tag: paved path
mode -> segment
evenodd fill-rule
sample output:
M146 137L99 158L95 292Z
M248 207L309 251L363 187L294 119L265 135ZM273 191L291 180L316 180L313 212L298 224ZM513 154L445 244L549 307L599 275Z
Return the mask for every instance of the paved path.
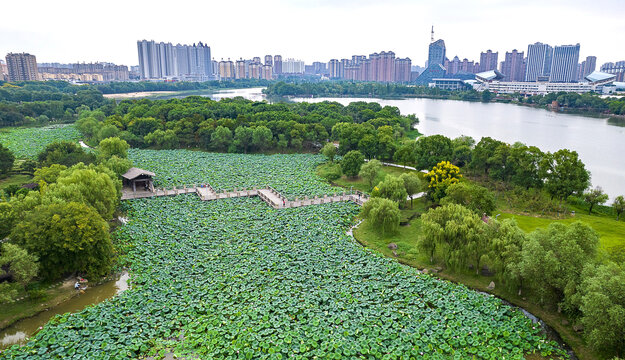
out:
M315 205L334 202L351 201L359 205L363 204L370 198L367 194L357 191L330 196L326 195L321 197L317 196L311 197L306 196L302 198L297 197L293 200L288 199L276 190L269 186L258 190L255 186L251 189L235 189L231 191L216 192L209 184L202 184L187 187L167 189L156 189L152 192L143 190L133 192L131 189L123 188L121 200L124 200L162 196L173 196L181 194L196 193L204 201L209 201L230 198L258 196L271 207L278 209Z

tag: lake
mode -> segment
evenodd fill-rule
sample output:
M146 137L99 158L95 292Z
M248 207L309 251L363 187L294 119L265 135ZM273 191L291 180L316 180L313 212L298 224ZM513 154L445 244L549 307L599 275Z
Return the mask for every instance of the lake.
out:
M470 102L462 101L415 98L391 100L372 98L294 98L293 101L308 102L335 101L345 105L355 101L377 102L384 106L388 105L398 107L402 114L414 114L421 120L417 127L421 133L428 135L441 134L452 138L462 135L472 136L477 142L483 135L510 143L519 142L539 147L543 151L555 151L566 148L577 151L581 159L591 173L593 186L601 186L612 199L616 196L625 194L625 158L622 154L625 150L625 127L608 124L607 119L570 114L558 113L545 110L511 104ZM225 90L205 95L217 100L222 98L239 96L256 101L265 99L260 87L244 89Z

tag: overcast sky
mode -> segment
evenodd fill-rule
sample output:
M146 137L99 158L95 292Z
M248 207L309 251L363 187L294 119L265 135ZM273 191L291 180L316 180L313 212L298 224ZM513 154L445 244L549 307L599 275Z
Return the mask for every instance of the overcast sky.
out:
M49 0L20 0L0 3L0 57L9 52L28 52L37 56L38 62L77 62L104 61L130 65L138 64L136 41L142 39L179 43L205 42L211 46L212 54L216 60L246 58L275 54L304 60L308 63L387 50L395 51L397 57L410 57L415 65L424 65L430 38L430 27L434 25L435 37L444 39L450 60L454 56L479 61L479 53L488 49L500 52L499 62L505 52L514 49L527 51L527 45L538 41L555 45L581 43L580 63L588 54L597 56L598 65L610 61L625 60L625 0L427 0L252 0L215 1L111 0L94 2L86 0L53 1Z

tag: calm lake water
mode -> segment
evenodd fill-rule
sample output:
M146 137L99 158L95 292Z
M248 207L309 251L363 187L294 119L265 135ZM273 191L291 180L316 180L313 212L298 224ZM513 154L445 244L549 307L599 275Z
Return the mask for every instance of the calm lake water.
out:
M417 99L390 100L371 98L295 98L294 101L319 102L328 100L338 102L345 105L355 101L377 102L384 106L388 105L398 107L402 114L414 114L421 120L417 127L421 133L428 135L441 134L452 138L462 135L468 135L479 141L480 137L487 136L510 143L518 141L539 147L543 151L555 151L566 148L577 151L581 159L591 173L593 186L601 186L612 198L625 193L625 128L608 124L607 119L559 113L510 104L469 102L450 100ZM227 90L208 95L214 99L239 96L253 100L261 100L265 98L259 87L248 89Z

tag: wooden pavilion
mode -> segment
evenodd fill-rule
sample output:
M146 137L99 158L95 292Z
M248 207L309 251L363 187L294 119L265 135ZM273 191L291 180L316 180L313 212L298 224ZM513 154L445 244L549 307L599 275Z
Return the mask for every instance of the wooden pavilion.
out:
M141 190L154 192L153 177L155 177L155 173L145 170L134 167L131 167L126 173L122 175L123 187L131 188L133 192L137 192L137 187Z

